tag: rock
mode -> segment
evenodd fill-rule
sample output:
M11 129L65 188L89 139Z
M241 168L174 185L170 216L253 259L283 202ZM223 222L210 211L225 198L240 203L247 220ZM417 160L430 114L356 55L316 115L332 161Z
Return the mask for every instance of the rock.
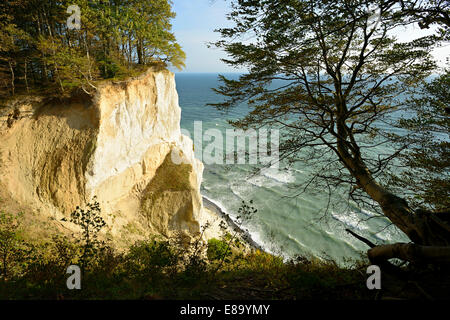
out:
M68 218L76 206L88 203L96 195L99 202L111 236L128 240L136 236L151 233L169 236L175 231L181 231L191 235L198 233L205 220L200 192L203 164L194 157L193 142L180 132L181 111L175 84L174 74L166 70L149 69L144 75L121 82L104 82L93 96L82 94L65 99L46 99L42 97L29 97L10 102L0 115L0 197L12 199L21 206L60 221ZM61 222L67 228L71 228L70 222Z

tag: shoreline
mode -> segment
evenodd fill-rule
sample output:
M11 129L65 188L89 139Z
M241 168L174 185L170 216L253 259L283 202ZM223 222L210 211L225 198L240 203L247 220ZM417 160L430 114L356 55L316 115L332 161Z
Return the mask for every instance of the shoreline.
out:
M243 229L231 218L229 214L225 212L222 208L211 200L206 197L207 196L202 195L202 199L204 208L212 212L225 221L231 230L237 232L238 236L247 244L253 249L260 250L266 252L263 247L253 240L249 232Z

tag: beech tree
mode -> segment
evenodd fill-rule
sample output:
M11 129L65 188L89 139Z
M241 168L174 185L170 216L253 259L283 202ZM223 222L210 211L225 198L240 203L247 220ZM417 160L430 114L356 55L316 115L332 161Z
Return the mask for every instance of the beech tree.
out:
M373 263L389 266L387 259L398 258L413 262L425 259L432 262L450 262L450 226L438 213L422 210L408 203L402 191L388 184L392 173L400 164L399 156L407 150L411 142L400 139L387 129L386 125L396 126L400 112L409 108L404 98L414 96L437 67L429 52L445 38L449 28L443 24L440 33L405 42L395 37L392 32L402 26L423 20L423 16L414 17L401 8L418 9L412 2L401 1L351 0L241 0L232 2L232 12L227 16L234 26L217 30L223 38L214 45L225 50L229 57L225 62L231 66L245 68L249 71L235 81L220 75L222 85L214 90L225 97L225 102L211 104L225 111L245 101L252 110L243 118L230 123L240 129L271 127L281 129L280 159L289 163L304 161L316 169L307 186L312 183L331 193L334 188L346 186L350 196L362 207L368 206L386 217L411 239L411 243L378 246L350 231L354 235L372 247L367 254ZM380 152L379 146L389 147ZM447 7L441 7L445 15Z

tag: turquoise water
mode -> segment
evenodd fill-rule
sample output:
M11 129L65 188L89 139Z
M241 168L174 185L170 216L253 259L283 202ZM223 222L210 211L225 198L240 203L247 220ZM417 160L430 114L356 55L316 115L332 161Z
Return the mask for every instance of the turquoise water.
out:
M252 238L269 251L287 256L298 254L330 257L340 263L344 262L344 258L357 258L369 248L345 232L347 227L379 244L395 241L409 241L385 218L374 217L374 213L362 210L348 198L347 190L336 190L332 195L328 207L328 193L324 190L313 189L297 196L299 189L298 185L307 181L312 168L307 162L300 162L288 170L281 170L272 169L260 175L252 175L252 165L205 165L201 193L215 202L234 218L243 199L246 203L251 200L259 212L243 225L251 232ZM202 121L203 132L211 127L223 131L230 127L226 120L240 118L247 113L248 109L244 104L225 115L205 104L223 100L210 89L219 85L216 74L181 74L176 74L176 81L182 115L181 127L187 130L194 136L194 121ZM378 149L371 152L382 153L383 149ZM238 77L231 74L227 77Z

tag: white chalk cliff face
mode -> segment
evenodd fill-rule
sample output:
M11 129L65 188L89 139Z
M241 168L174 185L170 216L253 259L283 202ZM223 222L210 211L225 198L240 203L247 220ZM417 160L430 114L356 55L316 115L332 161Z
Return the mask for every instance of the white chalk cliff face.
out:
M42 98L36 98L10 104L8 113L3 112L0 124L0 186L3 195L42 214L48 214L56 222L70 229L69 222L60 222L67 219L76 206L89 202L96 195L113 237L152 233L168 235L175 231L182 231L191 235L197 233L205 220L201 196L199 191L202 178L203 164L195 158L192 140L180 134L180 121L181 113L173 74L167 70L149 71L139 77L118 83L106 83L101 85L93 98L81 97L49 102Z

